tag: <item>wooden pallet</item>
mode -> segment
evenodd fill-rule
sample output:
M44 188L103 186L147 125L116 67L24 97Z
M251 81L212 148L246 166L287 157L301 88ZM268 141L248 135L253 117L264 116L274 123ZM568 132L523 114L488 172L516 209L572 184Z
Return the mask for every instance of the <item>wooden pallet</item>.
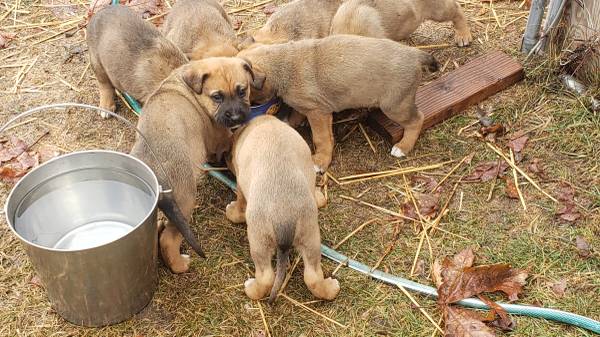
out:
M524 76L523 68L519 63L501 51L493 51L475 59L455 70L419 88L416 95L417 108L424 114L424 122L423 129L428 128L454 115L521 80ZM385 139L392 144L397 142L402 138L403 130L401 126L388 119L381 111L370 112L367 120L369 125Z

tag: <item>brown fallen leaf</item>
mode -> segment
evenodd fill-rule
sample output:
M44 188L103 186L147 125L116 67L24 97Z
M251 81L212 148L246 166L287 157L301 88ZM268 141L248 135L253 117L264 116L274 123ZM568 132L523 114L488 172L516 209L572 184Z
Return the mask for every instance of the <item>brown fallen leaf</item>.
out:
M278 6L271 4L269 4L263 8L263 13L267 15L270 15L276 12L278 8Z
M27 173L30 168L35 167L39 165L39 154L32 152L23 152L15 159L9 162L4 163L0 168L0 180L10 183L14 183Z
M489 322L490 325L501 329L504 331L512 331L515 329L516 325L515 321L511 319L506 310L486 296L481 294L477 296L480 300L490 307L490 310L486 316L483 322Z
M538 158L534 158L531 163L527 166L528 170L536 175L541 178L544 179L546 178L545 172L543 166Z
M518 199L520 198L518 192L514 179L511 177L507 177L505 178L506 184L505 192L508 198L514 199Z
M413 191L413 195L418 206L420 215L423 217L427 217L431 218L434 217L439 209L440 195L439 193L429 194L414 192ZM407 200L401 207L404 215L418 220L419 216L415 209L414 204L411 200Z
M464 268L472 266L474 261L474 254L471 248L465 248L451 259L445 258L443 262L438 259L435 260L432 269L432 277L435 284L439 288L442 283L444 279L447 280L453 279L456 277L456 273L460 272Z
M421 276L425 274L425 262L423 259L419 259L416 264L415 271L415 275L417 275Z
M234 30L238 30L241 26L243 21L237 18L231 18L231 23Z
M487 162L479 163L474 169L472 173L462 179L468 181L477 181L486 182L491 180L504 173L508 167L508 164L504 161L489 161Z
M490 292L501 291L508 295L510 301L514 301L518 299L518 294L522 293L522 288L528 275L527 271L519 269L513 269L509 264L495 264L493 265L485 265L473 267L468 267L457 273L455 279L448 279L444 278L444 281L438 290L439 294L438 301L441 303L450 304L483 292Z
M29 284L31 284L38 287L43 288L43 284L42 284L41 280L37 274L34 274L29 281Z
M514 153L520 153L525 147L529 138L526 134L522 135L519 135L515 138L511 138L511 139L508 143L508 147L512 149Z
M28 146L24 141L16 137L12 136L9 141L4 143L0 143L0 163L3 162L9 161L17 157L27 150Z
M472 152L472 153L465 157L464 163L468 165L470 165L475 155L475 152Z
M445 337L492 337L496 336L494 331L482 322L483 318L476 312L453 306L446 306L444 313L445 327Z
M9 42L15 39L16 35L17 34L1 31L0 32L0 49L3 49L8 47Z
M564 277L558 281L551 284L551 289L556 296L560 298L564 297L567 287L567 281Z
M255 337L266 337L266 335L264 331L262 330L258 330L255 335Z
M586 258L590 257L591 253L591 249L589 243L581 236L577 236L576 239L576 246L578 253L580 257Z
M486 136L490 134L494 134L497 136L501 136L504 134L505 130L504 126L502 124L498 123L493 123L492 125L486 126L481 127L479 131L484 136Z
M37 151L39 155L40 164L41 163L43 163L60 155L62 153L61 152L57 147L49 145L42 145Z
M556 213L556 216L561 219L571 223L577 221L581 216L574 199L575 195L575 191L573 187L566 183L562 183L558 191L557 199L559 200L559 207Z
M430 191L437 186L438 183L436 179L430 176L418 175L416 175L410 178L413 185L418 186L422 186L425 190Z

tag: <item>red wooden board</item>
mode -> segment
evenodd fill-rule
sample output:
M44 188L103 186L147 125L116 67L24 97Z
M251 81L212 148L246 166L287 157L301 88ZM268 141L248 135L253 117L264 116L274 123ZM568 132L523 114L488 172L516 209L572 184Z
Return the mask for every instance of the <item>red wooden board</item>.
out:
M424 122L423 129L428 128L458 113L521 80L524 76L523 66L502 51L492 51L467 63L456 70L442 76L418 89L416 97L417 108L424 114ZM388 119L380 110L369 113L368 120L368 125L390 143L396 143L402 138L403 130L401 126Z

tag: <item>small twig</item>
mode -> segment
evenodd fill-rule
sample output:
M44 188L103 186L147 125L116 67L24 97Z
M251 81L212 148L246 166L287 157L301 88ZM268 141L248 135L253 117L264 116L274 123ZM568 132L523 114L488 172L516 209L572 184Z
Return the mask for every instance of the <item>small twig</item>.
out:
M260 313L264 326L267 337L271 337L271 335L269 327L261 304L257 299L256 303L257 302Z
M434 325L437 330L443 334L444 332L439 326L433 319L423 308L402 285L399 284L397 285L400 289L409 299L430 322Z
M340 142L340 143L345 141L354 131L358 129L359 125L358 123L354 125L350 131L343 136Z
M445 44L438 44L430 45L414 46L414 48L421 49L429 49L444 48L454 46L451 44L447 44L447 43Z
M285 294L280 294L280 296L284 298L293 304L313 313L326 320L339 326L343 328L347 328L348 327L328 317L309 307L291 298Z
M517 173L515 169L513 168L512 172L516 189L520 200L524 210L525 210L526 212L527 208L523 195L519 186L519 183ZM513 165L515 164L514 154L511 148L510 151L510 158Z
M447 175L443 177L440 181L431 191L431 193L435 192L445 181L451 175L459 168L461 164L465 162L466 160L470 155L467 155L456 165L449 171Z
M79 93L81 92L80 89L74 86L65 80L60 77L61 76L56 75L55 77L62 83L71 89Z
M366 177L352 180L347 180L340 183L341 185L345 185L360 182L371 180L378 179L410 173L425 171L435 169L443 166L449 163L454 162L454 160L450 160L445 162L421 167L412 167L404 169L390 170L383 174L375 175L365 174L367 175L371 175ZM348 177L343 177L346 179L351 179ZM340 178L341 181L344 178ZM385 170L381 172L386 172Z
M522 170L515 164L512 163L502 151L493 145L489 143L486 143L488 147L489 147L495 152L499 155L514 169L518 172L536 188L550 199L555 202L559 201L546 192L531 178Z
M415 222L419 220L405 216L404 215L373 204L344 195L340 195L341 198L359 203L359 204L373 208L378 210L386 214L387 214L398 217L402 219L403 219Z
M29 123L33 121L37 120L37 117L36 117L29 119L19 123L14 124L4 130L4 132L6 132L12 129Z
M340 185L340 182L328 171L327 171L324 173L338 185Z
M367 140L368 144L373 152L374 153L376 154L377 152L370 139L364 128L360 122L359 124L358 124L361 131L366 140Z
M335 245L334 244L333 249L337 249L338 248L345 242L368 225L381 219L377 218L374 218L367 221L363 223L354 230L340 241Z
M486 201L490 201L493 195L493 192L496 186L497 180L500 173L500 167L501 163L499 160L496 169L496 174L493 179L492 184L487 197Z
M240 8L227 12L227 14L232 14L240 12L246 10L258 7L264 5L273 1L274 0L267 0L265 1L259 2L252 5Z

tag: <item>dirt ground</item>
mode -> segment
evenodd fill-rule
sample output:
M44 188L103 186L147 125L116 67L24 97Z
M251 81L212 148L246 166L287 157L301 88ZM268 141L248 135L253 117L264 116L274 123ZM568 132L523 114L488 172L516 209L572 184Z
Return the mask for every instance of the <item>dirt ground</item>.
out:
M600 214L600 117L563 89L555 74L557 61L537 57L527 61L518 51L527 13L520 1L461 1L474 34L474 44L466 49L453 46L453 31L450 24L427 23L411 36L410 45L435 45L429 49L443 65L441 72L427 76L427 81L455 69L475 57L496 48L525 63L526 80L484 101L484 109L492 110L492 119L507 128L507 135L496 142L508 154L507 140L520 130L530 137L517 165L530 174L543 190L556 197L564 184L573 187L579 219L570 223L555 216L560 207L520 176L519 180L527 210L523 209L520 200L507 198L503 178L485 182L458 182L460 177L471 173L478 164L498 157L475 133L479 127L474 107L424 132L410 157L398 161L389 155L390 145L365 126L367 139L354 119L334 125L337 144L330 174L335 178L408 166L419 167L451 160L455 162L430 170L406 175L410 191L423 192L424 188L415 178L447 178L441 186L441 201L452 196L447 213L424 244L420 239L421 223L401 222L391 216L342 197L349 196L397 212L406 195L404 177L398 176L339 186L330 178L327 184L328 206L319 213L323 243L333 246L366 221L379 218L339 246L339 251L373 267L381 259L378 268L432 286L430 274L433 261L472 246L477 264L504 263L529 270L530 277L519 302L564 310L600 320ZM0 228L0 336L266 336L265 323L273 336L436 336L435 328L400 290L323 259L325 274L334 272L342 287L339 297L333 302L314 301L302 281L300 262L284 293L345 327L340 326L281 297L272 306L247 299L243 291L243 282L254 273L244 227L227 222L223 210L235 195L211 177L200 184L194 226L208 254L206 261L194 255L191 272L176 276L161 265L159 288L150 305L132 319L113 326L96 329L75 326L63 320L53 310L19 241L15 238L5 223ZM97 83L90 69L83 30L77 28L86 18L88 3L45 0L0 0L0 32L16 33L16 38L0 51L0 121L5 121L30 107L59 102L98 103ZM128 151L133 142L133 132L115 119L104 120L94 113L73 109L47 111L27 118L7 133L19 136L30 144L49 131L34 147L52 144L64 152L98 148ZM516 317L517 327L511 336L591 336L592 332L540 319ZM224 4L238 23L241 34L260 25L266 18L263 8L282 2L228 0ZM434 299L413 293L416 302L437 321L442 319ZM581 257L576 245L578 235L592 247L588 258ZM135 123L136 117L121 102L117 111ZM3 204L12 185L2 183L0 200ZM475 154L471 162L450 170L468 154ZM536 174L529 169L534 161L544 172ZM300 128L304 137L311 133L305 128ZM415 274L410 275L416 260Z

